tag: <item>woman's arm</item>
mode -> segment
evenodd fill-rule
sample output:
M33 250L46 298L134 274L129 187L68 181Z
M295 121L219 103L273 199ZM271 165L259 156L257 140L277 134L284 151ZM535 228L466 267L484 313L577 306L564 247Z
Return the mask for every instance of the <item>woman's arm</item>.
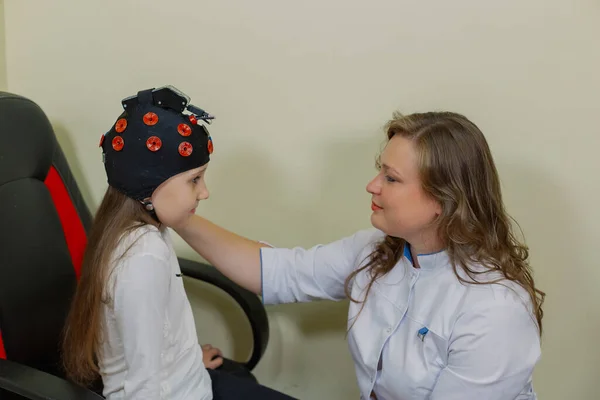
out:
M346 298L345 287L346 279L352 272L367 260L374 244L384 236L380 232L373 229L360 231L355 234L327 244L320 244L308 249L298 247L291 249L266 248L261 250L263 282L263 299L265 304L272 304L298 302L306 302L317 299L334 300L340 300Z
M315 299L340 299L345 297L344 284L347 277L362 261L361 257L369 254L363 251L382 238L382 233L372 229L359 232L353 235L328 244L315 246L309 249L297 248L290 249L274 248L242 237L226 230L198 216L192 216L186 226L175 229L196 251L225 275L240 285L257 294L262 294L265 303L284 303L308 301Z
M199 216L194 215L189 220L186 225L173 228L192 248L229 278L241 286L257 294L261 294L261 271L260 248L267 246L258 242L250 240L227 230Z

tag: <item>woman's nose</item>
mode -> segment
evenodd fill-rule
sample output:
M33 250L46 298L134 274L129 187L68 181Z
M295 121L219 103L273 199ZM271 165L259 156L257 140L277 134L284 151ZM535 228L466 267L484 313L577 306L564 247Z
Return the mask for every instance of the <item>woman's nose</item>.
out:
M373 195L376 195L380 193L381 186L379 177L380 178L379 174L378 174L367 184L366 188L367 192Z

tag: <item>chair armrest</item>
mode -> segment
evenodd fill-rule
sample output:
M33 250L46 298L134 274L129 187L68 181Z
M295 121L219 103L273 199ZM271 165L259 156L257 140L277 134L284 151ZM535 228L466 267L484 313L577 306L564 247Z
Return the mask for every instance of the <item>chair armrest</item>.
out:
M241 307L245 313L250 323L253 336L253 350L249 360L243 363L248 370L252 370L258 363L262 357L266 349L269 338L269 324L267 314L263 304L258 296L238 285L222 274L215 268L207 264L181 258L178 258L182 275L209 283L221 289L230 295Z
M24 365L3 359L0 359L0 398L2 390L19 395L27 399L36 400L102 400L103 398L97 394L89 390L50 374Z

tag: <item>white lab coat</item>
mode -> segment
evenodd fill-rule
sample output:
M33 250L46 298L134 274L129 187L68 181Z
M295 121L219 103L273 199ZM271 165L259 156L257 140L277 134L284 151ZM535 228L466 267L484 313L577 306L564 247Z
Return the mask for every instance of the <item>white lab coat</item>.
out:
M404 256L389 273L376 281L361 312L348 335L349 348L354 361L361 399L369 399L373 390L379 400L533 400L537 397L532 386L532 371L541 354L537 325L531 311L531 303L526 292L514 283L477 285L463 284L456 278L446 252L418 256L419 270ZM385 235L380 231L371 228L327 245L319 245L307 250L299 248L289 249L265 248L261 250L263 297L265 304L303 302L318 299L340 300L345 298L344 281L353 270L364 264L374 247ZM362 300L369 278L363 270L354 280L351 291L353 298ZM362 305L350 302L348 324L349 328Z

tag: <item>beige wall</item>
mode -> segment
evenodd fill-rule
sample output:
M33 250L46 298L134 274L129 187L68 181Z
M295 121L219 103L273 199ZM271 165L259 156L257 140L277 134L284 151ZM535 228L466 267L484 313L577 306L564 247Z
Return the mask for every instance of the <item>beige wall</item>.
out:
M600 238L598 224L600 117L600 8L594 0L512 0L489 2L470 0L419 2L403 1L307 0L300 2L259 0L251 2L181 0L141 2L130 0L96 2L5 0L8 88L37 100L50 116L91 208L97 207L106 185L97 142L120 112L120 99L146 87L174 84L192 96L193 102L218 116L211 130L216 149L208 176L212 198L200 206L199 212L237 232L282 246L307 245L329 241L369 225L369 197L363 188L374 172L373 160L382 138L380 127L396 108L406 112L447 108L467 114L483 129L489 139L502 176L507 206L526 233L538 283L547 293L543 358L534 377L541 400L588 399L596 398L600 347L596 345L600 321L600 272L595 254ZM269 308L273 337L267 354L257 371L261 381L302 398L346 400L357 397L353 370L344 339L345 302L334 304L289 305ZM201 337L241 357L249 346L239 332L233 338L230 329L238 316L224 297L202 285L188 283ZM177 245L179 254L196 257L180 240Z
M0 91L7 89L6 62L5 41L5 27L4 4L4 0L0 0Z

